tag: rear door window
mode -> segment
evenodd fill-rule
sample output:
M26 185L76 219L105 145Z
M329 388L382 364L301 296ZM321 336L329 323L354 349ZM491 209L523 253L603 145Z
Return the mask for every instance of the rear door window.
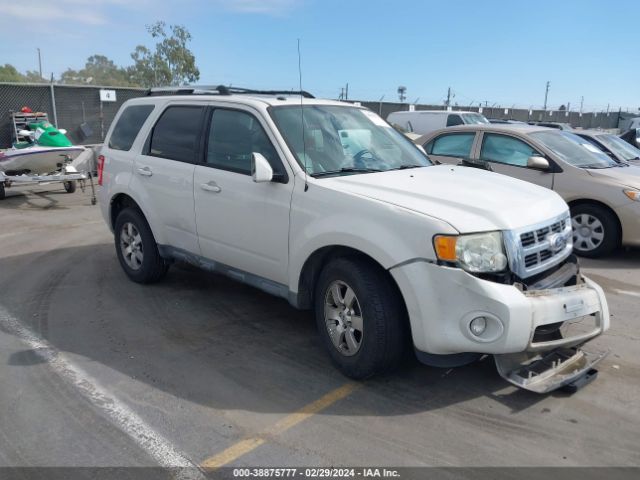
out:
M170 106L164 111L154 127L151 135L148 155L163 158L190 163L195 163L197 155L203 123L205 108L200 106Z
M120 116L114 128L107 146L111 149L126 151L130 150L142 126L154 108L154 105L131 105L124 110Z
M471 152L475 136L475 132L469 133L459 133L445 134L438 137L428 144L426 149L429 154L435 155L468 158L471 156Z
M483 140L480 157L481 160L496 162L515 166L526 167L528 159L530 156L540 155L535 149L523 141L516 138L504 135L498 134L485 133Z
M448 116L446 125L447 127L452 126L460 125L464 124L464 123L460 115L456 114L450 114Z

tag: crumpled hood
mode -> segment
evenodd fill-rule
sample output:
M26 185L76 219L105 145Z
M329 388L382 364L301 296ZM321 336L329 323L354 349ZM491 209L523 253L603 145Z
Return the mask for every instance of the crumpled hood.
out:
M542 187L495 173L475 168L443 165L428 167L367 174L350 175L323 179L317 183L329 188L378 200L443 220L462 233L497 230L508 230L541 223L568 211L568 206L556 193Z
M638 189L640 186L640 163L632 164L628 167L616 167L600 169L587 169L588 173L595 178L600 177L604 177L610 180L614 183Z

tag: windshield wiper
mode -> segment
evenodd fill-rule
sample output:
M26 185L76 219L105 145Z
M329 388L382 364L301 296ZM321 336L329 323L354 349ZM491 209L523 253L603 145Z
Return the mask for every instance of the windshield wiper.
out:
M370 173L381 172L384 170L370 168L348 167L344 167L337 170L333 170L321 172L316 172L310 175L316 177L326 176L331 175L337 175L341 173Z
M402 170L406 169L419 168L424 167L424 165L414 164L403 164L398 167L392 168L388 170Z

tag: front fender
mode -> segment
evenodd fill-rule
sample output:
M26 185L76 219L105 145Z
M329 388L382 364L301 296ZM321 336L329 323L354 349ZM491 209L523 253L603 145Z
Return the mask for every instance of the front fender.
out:
M294 294L298 292L301 273L308 258L319 249L331 246L344 246L361 252L372 258L386 269L410 260L420 258L430 261L436 259L432 244L433 235L437 233L457 233L451 226L444 222L407 209L369 198L343 192L338 192L315 185L310 187L308 192L300 192L297 188L292 202L290 240L289 287Z

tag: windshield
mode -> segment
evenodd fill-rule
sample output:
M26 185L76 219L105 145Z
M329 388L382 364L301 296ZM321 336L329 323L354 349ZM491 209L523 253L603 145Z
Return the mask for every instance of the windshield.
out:
M464 114L464 120L465 124L486 124L490 123L483 115L477 114Z
M616 136L609 134L604 135L598 135L597 139L618 157L627 160L631 160L640 159L640 150Z
M561 130L550 130L532 133L529 135L540 142L562 160L576 167L585 168L607 168L619 165L606 154L590 143L586 140L570 132Z
M306 106L278 106L271 109L272 116L285 140L301 166L311 175L319 176L352 174L392 170L396 169L428 166L432 165L431 161L409 140L373 112L361 108L346 106L304 105Z

